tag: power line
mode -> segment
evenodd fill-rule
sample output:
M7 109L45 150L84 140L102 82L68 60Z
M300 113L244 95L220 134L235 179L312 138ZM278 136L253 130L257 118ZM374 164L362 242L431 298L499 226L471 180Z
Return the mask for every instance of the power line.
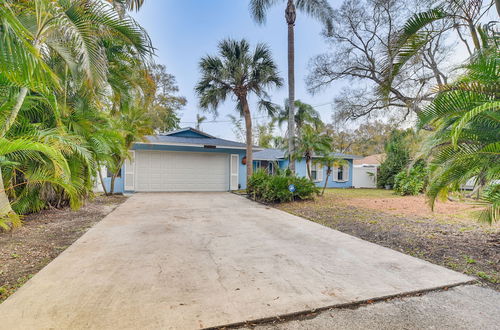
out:
M230 123L234 121L230 120L213 120L211 121L206 121L202 122L202 124L206 124L221 123ZM335 102L328 102L330 103L326 103L312 106L313 108L322 107L324 106L333 104ZM195 121L182 121L179 123L184 124L196 124L199 122ZM257 119L269 118L269 116L259 116L261 117L256 117L252 118L252 120Z

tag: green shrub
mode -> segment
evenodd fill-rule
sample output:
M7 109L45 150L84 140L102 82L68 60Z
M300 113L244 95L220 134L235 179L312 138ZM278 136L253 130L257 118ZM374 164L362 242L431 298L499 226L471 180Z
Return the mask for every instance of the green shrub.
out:
M383 189L386 185L390 186L394 186L395 176L399 173L406 167L410 160L410 153L409 151L407 137L411 135L411 130L404 131L396 130L391 133L388 141L385 146L386 158L380 167L377 179L377 186Z
M268 203L277 203L293 201L299 199L308 199L313 198L314 194L318 194L319 189L313 182L306 178L291 176L289 172L281 171L274 175L270 175L265 171L261 170L257 170L248 181L247 190L248 194L255 200L256 200ZM294 192L290 192L288 188L290 184L295 185L296 189Z
M428 172L424 162L419 160L412 168L408 170L403 170L396 175L394 181L394 188L395 192L401 195L417 195L425 190L427 182Z

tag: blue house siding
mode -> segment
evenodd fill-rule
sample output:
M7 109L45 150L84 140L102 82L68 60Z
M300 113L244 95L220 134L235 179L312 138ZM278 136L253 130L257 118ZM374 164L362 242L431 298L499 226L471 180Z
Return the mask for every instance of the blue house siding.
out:
M349 176L347 181L343 182L338 182L333 180L333 173L329 176L327 184L327 188L349 188L353 186L352 182L353 168L353 159L346 159L349 164ZM306 162L303 158L301 161L297 160L295 165L296 167L296 172L297 176L307 177L307 171ZM327 172L326 166L322 168L323 174L322 176L323 180L314 183L318 186L323 188L326 178L326 170ZM288 160L284 160L280 166L280 168L288 168Z
M116 193L121 194L125 192L124 189L124 178L123 180L124 167L122 167L122 176L115 179L114 193ZM108 192L110 191L111 183L111 177L104 177L103 179L105 187Z

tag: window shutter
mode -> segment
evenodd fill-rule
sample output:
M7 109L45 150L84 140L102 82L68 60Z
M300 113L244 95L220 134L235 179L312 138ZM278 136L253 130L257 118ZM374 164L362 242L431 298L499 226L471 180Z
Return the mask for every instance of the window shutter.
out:
M231 154L230 171L230 190L238 190L239 166L239 155L237 154Z
M337 181L338 171L338 167L336 166L334 166L332 172L332 181Z
M323 166L321 164L317 164L317 181L321 182L322 180L323 182Z
M126 159L125 163L124 164L124 190L127 191L134 191L135 189L135 151L129 151L130 159Z
M350 166L348 165L344 165L344 180L345 182L349 181L349 170Z

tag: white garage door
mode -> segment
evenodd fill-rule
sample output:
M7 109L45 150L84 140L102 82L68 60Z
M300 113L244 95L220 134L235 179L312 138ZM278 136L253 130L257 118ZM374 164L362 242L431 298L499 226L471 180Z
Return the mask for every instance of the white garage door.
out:
M165 191L225 191L229 190L229 155L216 153L171 152L161 151L135 151L135 190L140 192Z

